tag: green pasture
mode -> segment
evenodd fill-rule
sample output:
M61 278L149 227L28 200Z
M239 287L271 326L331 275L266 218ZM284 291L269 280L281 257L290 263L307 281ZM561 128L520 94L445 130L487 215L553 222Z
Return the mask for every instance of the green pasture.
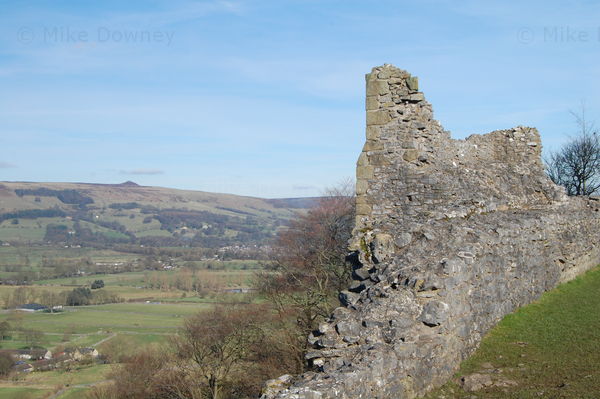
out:
M158 304L136 303L121 303L115 304L73 307L66 307L64 312L54 313L47 313L39 312L22 314L22 324L24 328L38 330L47 333L59 333L86 334L102 332L111 332L128 331L142 333L169 333L175 331L184 318L197 312L210 309L213 305L205 303L191 304ZM2 313L0 317L0 321L7 320L11 321L11 313Z

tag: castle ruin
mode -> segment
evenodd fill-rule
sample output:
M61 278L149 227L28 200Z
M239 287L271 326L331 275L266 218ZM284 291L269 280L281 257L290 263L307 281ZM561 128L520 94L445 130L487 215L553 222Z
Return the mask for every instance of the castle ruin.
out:
M308 338L315 349L306 355L314 370L299 377L287 388L266 394L265 398L323 399L336 398L415 398L446 382L478 345L485 333L504 316L538 298L542 293L600 263L600 215L598 202L582 197L567 197L563 189L553 184L544 172L539 132L534 128L520 127L454 140L433 117L432 108L418 88L418 79L390 64L373 69L366 77L366 142L357 164L356 200L357 204L356 226L351 247L358 259L352 286L340 294L342 305Z

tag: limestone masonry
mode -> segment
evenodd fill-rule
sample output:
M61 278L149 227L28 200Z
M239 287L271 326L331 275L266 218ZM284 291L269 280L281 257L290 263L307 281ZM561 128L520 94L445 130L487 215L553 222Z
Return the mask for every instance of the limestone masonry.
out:
M288 388L278 387L273 381L264 398L414 398L442 384L457 370L460 363L475 350L485 333L507 314L539 297L542 293L600 263L599 237L600 215L598 202L585 198L569 197L546 177L541 159L541 142L536 128L520 127L472 136L464 140L454 140L433 117L432 108L418 89L418 79L391 65L373 68L366 78L366 142L357 163L357 221L351 248L356 254L354 284L340 295L342 306L308 338L315 349L306 356L315 370L293 380Z

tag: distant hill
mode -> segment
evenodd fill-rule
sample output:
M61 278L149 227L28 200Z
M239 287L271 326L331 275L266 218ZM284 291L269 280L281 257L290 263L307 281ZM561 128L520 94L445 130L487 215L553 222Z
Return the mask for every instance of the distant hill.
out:
M122 243L156 246L198 246L212 248L230 245L248 245L263 244L273 237L278 228L285 224L299 212L303 212L314 205L319 198L265 199L242 196L158 187L142 186L129 181L118 184L8 182L0 182L0 241L16 244L41 243L77 245L107 245Z

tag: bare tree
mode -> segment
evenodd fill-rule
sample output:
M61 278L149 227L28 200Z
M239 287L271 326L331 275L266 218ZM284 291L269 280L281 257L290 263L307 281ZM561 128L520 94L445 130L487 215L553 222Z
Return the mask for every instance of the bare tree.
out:
M26 342L27 346L31 349L41 346L45 340L45 336L43 332L38 330L32 329L25 329L21 331L22 340Z
M600 188L600 140L595 129L594 124L589 122L586 118L586 112L585 107L583 104L579 113L571 111L572 116L574 117L579 129L577 136L573 138L559 150L550 154L545 161L547 174L554 183L565 187L568 195L591 195L597 192Z
M177 398L177 396L171 396L161 391L157 383L163 369L169 363L169 357L167 353L153 350L141 350L126 361L113 369L109 376L113 384L101 385L93 388L85 395L89 399L167 399Z
M259 320L266 311L251 307L245 307L241 309L231 307L217 306L212 310L207 312L202 312L185 320L184 325L180 330L178 335L172 341L178 361L176 366L180 373L191 381L195 380L198 391L204 391L205 396L212 399L230 397L226 390L231 383L231 377L243 372L242 367L247 363L257 354L263 335Z
M280 232L273 252L272 267L276 273L261 273L257 279L257 285L261 293L269 300L276 312L277 333L272 336L279 337L279 342L294 360L294 369L289 372L301 373L305 366L304 356L308 348L307 337L310 332L316 329L318 323L328 316L336 305L339 291L347 287L351 276L351 268L346 264L347 244L354 226L354 206L353 185L348 182L333 189L328 190L315 207L292 222L288 228Z

